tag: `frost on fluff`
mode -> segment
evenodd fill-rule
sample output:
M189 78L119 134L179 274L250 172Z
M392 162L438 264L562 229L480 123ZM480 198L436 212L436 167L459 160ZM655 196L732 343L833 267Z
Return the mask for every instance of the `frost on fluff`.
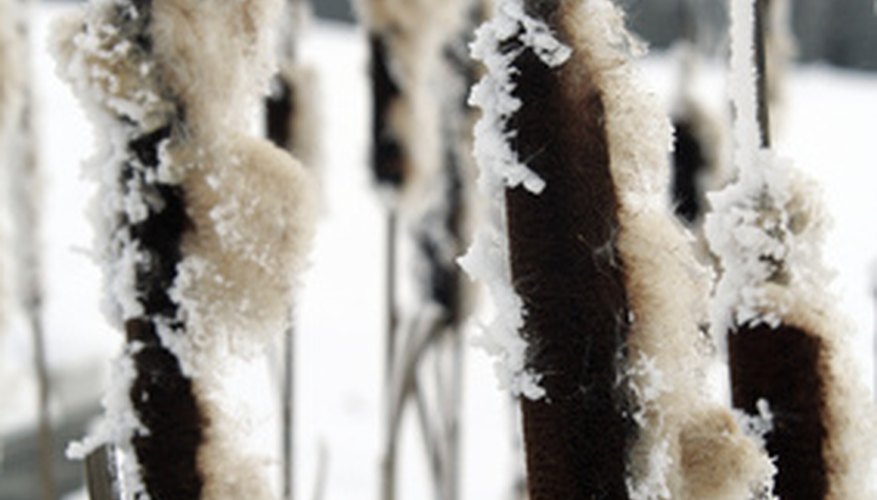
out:
M776 157L770 150L758 150L753 157L754 162L741 171L740 180L722 191L709 196L714 212L707 217L705 232L712 251L721 259L722 276L716 288L713 309L713 327L717 333L730 331L736 326L764 324L776 326L787 312L783 305L773 300L769 291L772 286L817 286L830 281L830 275L821 264L820 245L826 220L815 201L819 196L814 185L802 177L789 161Z
M487 75L473 88L470 103L481 108L482 115L475 128L475 157L480 171L479 188L488 205L485 221L474 237L474 244L459 262L471 277L487 284L497 313L480 343L497 359L495 369L502 387L507 388L516 396L521 395L534 400L545 396L545 390L539 386L539 375L525 368L527 342L519 334L524 322L523 302L512 287L507 229L505 217L505 189L521 186L537 195L545 188L545 182L518 159L510 144L514 132L508 131L508 120L521 106L521 101L513 96L513 61L526 48L531 48L548 66L561 66L571 56L571 50L554 37L547 25L527 15L520 0L506 0L499 3L493 18L478 29L476 39L471 48L474 57L485 64ZM516 39L523 44L520 48L510 51L502 47L505 42Z
M734 111L734 161L739 179L722 191L708 196L714 212L706 220L705 233L711 249L721 262L722 276L717 286L713 308L713 327L719 336L737 326L761 324L777 325L786 312L781 304L771 300L768 291L770 286L820 287L831 279L823 266L820 251L827 219L821 208L820 196L814 183L806 178L787 160L760 146L757 118L753 37L754 12L753 1L732 2L732 47L729 91Z

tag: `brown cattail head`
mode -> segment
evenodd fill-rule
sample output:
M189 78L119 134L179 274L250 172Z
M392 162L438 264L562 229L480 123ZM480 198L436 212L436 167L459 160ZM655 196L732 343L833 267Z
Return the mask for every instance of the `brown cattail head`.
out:
M443 57L442 51L447 39L459 29L468 2L464 0L437 2L426 0L360 0L357 5L360 16L366 25L371 56L370 73L372 84L372 168L379 187L388 188L390 197L417 197L412 194L424 192L425 185L442 163L440 113L434 90L441 87L439 72Z
M800 175L789 162L777 158L768 150L756 154L757 163L742 170L740 180L712 198L717 211L707 219L707 235L713 250L719 257L723 275L717 287L714 315L717 334L726 333L734 406L752 414L757 404L765 404L773 415L772 431L765 435L766 447L778 467L774 493L782 498L813 494L826 498L870 498L872 494L869 469L874 459L874 409L862 381L858 379L849 346L850 325L837 313L836 299L827 292L831 274L823 267L820 246L826 222L815 186Z

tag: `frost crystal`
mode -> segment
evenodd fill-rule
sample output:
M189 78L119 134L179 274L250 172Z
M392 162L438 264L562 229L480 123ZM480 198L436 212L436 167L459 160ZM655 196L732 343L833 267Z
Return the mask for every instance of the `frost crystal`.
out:
M753 1L732 2L733 40L732 45L730 94L734 109L735 165L739 173L737 181L722 191L708 196L714 211L706 217L705 232L711 249L721 260L722 276L715 292L716 299L713 304L713 326L720 339L735 326L764 323L776 326L785 312L783 306L771 298L770 286L801 286L805 289L814 284L828 281L828 273L821 263L820 248L826 219L817 202L819 195L813 183L802 176L790 162L759 146L756 109L754 53L752 43Z
M537 195L545 189L545 182L519 159L509 144L515 133L508 131L508 120L523 104L513 94L514 61L525 49L531 49L547 66L556 67L565 63L573 51L556 39L546 23L526 15L522 0L506 0L499 3L492 19L479 28L471 48L473 56L485 64L488 73L473 89L469 103L481 108L483 114L475 129L475 156L480 169L479 188L489 203L487 220L476 236L473 245L459 263L470 276L487 284L496 308L496 315L479 344L498 359L495 367L501 386L510 390L514 394L537 400L546 394L539 385L539 376L525 368L526 341L519 334L524 322L523 302L512 286L505 213L505 189L521 186ZM510 50L503 47L511 40L518 40L520 47Z

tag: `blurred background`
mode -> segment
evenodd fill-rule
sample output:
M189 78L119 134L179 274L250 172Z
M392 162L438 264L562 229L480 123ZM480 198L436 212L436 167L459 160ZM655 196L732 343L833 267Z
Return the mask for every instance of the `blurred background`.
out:
M877 70L877 16L875 12L877 5L871 0L791 0L793 30L798 42L798 59L803 62L821 61L840 66L860 69ZM654 47L667 47L685 32L686 17L683 13L686 3L698 12L700 19L710 24L702 35L704 43L716 50L724 46L726 18L726 2L719 0L620 0L620 4L626 8L632 28ZM355 18L351 0L314 0L314 10L317 15L324 18L350 22Z
M877 70L877 4L872 0L791 0L793 30L798 42L798 59L803 62L821 61L840 66L860 69ZM717 50L722 46L725 36L724 28L727 21L726 2L719 0L620 0L620 4L626 8L632 28L654 47L667 47L685 32L685 4L689 5L699 13L701 19L709 23L709 30L702 34L705 43ZM353 0L313 0L313 10L318 17L345 22L353 22L355 18Z

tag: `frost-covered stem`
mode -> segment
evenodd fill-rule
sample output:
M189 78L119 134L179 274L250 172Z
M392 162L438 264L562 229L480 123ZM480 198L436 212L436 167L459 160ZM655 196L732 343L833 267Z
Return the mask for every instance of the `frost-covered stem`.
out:
M169 296L182 258L181 245L184 233L193 224L185 210L184 190L181 185L159 175L165 148L187 125L180 97L169 93L155 97L164 108L150 120L133 121L123 112L110 108L106 132L117 156L106 168L104 191L133 199L150 197L153 208L139 215L115 206L109 222L106 253L116 271L132 277L131 290L119 290L120 296L114 297L124 309L123 322L127 351L136 373L128 388L128 397L142 429L131 431L130 441L115 443L133 450L133 460L144 492L153 498L200 498L203 487L203 475L198 469L198 449L203 444L205 415L195 396L191 377L184 374L181 361L160 336L160 332L172 327L171 336L183 339L186 334L178 318L180 305ZM91 6L96 17L84 26L85 33L96 37L107 36L106 40L88 40L109 53L116 47L126 46L130 59L138 59L143 67L156 71L152 64L155 58L151 29L153 1L140 2L119 2L111 6ZM158 86L155 80L145 79L143 83ZM83 33L73 40L86 39Z
M291 323L284 335L283 342L283 374L281 394L282 410L281 426L282 446L282 495L285 500L293 500L295 495L294 491L295 485L295 441L294 437L295 421L295 330Z
M763 149L771 147L770 112L769 81L766 41L766 31L768 24L768 14L770 10L770 0L755 0L754 50L755 54L756 81L757 97L757 111L760 145Z

